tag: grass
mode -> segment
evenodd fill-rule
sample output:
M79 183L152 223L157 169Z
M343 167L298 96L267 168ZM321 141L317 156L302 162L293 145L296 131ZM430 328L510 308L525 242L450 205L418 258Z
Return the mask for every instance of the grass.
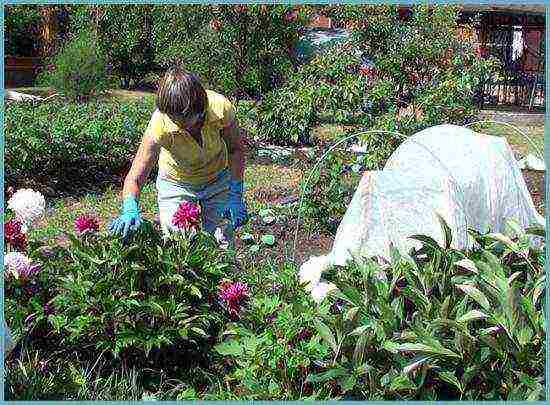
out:
M530 153L543 159L544 141L544 125L531 125L525 126L520 122L507 125L493 123L481 124L473 126L476 131L490 135L505 137L510 145L517 155L523 157Z

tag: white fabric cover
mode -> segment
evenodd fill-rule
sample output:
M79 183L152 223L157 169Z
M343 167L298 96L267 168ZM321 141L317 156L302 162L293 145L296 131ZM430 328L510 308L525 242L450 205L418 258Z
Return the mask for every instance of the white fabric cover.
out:
M404 141L391 156L383 171L365 172L337 232L332 250L323 259L324 266L332 264L341 265L353 257L364 257L379 256L389 259L390 242L405 255L419 243L408 238L415 233L425 235L443 243L443 232L436 213L443 217L451 229L453 236L453 247L461 249L471 248L472 241L467 232L468 227L483 232L503 232L506 220L512 219L524 228L533 225L544 225L544 219L537 213L519 167L507 142L504 138L480 134L463 127L451 125L440 125L423 130Z

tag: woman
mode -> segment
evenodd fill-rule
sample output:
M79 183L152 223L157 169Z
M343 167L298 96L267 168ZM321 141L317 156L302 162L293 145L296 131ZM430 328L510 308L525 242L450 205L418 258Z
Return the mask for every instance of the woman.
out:
M212 234L219 228L223 236L220 241L233 245L233 231L247 221L247 211L243 195L243 184L244 158L242 137L236 122L234 107L224 96L204 88L196 76L178 67L168 69L160 83L156 100L156 109L151 118L124 184L121 215L112 222L110 229L112 233L127 237L130 231L134 231L142 224L138 204L140 189L158 159L159 171L156 183L161 227L166 234L174 229L172 218L180 203L187 201L201 204L203 229ZM229 223L222 225L224 218L229 219Z

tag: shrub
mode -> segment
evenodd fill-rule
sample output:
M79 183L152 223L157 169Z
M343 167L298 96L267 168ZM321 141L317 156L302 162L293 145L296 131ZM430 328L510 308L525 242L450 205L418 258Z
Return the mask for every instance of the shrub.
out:
M333 122L359 124L365 128L396 131L408 135L430 126L448 122L463 124L475 116L474 95L484 74L494 67L494 60L483 60L475 54L472 44L458 38L456 34L457 8L434 6L431 11L425 6L414 6L411 19L404 17L398 6L382 5L378 6L342 6L339 15L353 26L353 39L348 43L333 46L302 67L283 88L268 97L268 102L261 108L260 133L274 143L294 143L296 139L307 140L310 129L322 116L329 117ZM297 116L293 110L302 104L308 107L308 113ZM292 121L297 128L293 134L287 128ZM273 113L269 110L278 102L283 105ZM388 135L378 135L384 139Z
M151 11L154 5L119 4L121 5L76 5L71 7L71 30L74 34L90 28L97 33L97 43L102 52L106 55L108 63L119 79L122 88L128 88L133 85L138 85L142 80L154 67L154 56L151 39L153 30Z
M53 68L50 70L46 70L40 75L38 80L46 86L50 86L70 99L78 101L82 101L94 95L98 95L109 87L109 81L106 63L106 59L101 49L97 47L95 36L92 32L83 30L79 32L77 36L65 44L59 53L48 64Z
M524 400L542 398L543 371L542 362L544 342L544 271L537 263L542 251L528 248L528 237L521 232L512 232L507 238L500 235L478 235L479 249L468 254L450 249L450 230L445 226L447 238L444 246L425 236L415 237L424 244L421 250L412 254L412 261L393 250L391 263L383 264L374 259L356 263L327 275L339 290L324 303L336 309L333 315L324 315L317 319L318 331L333 349L325 370L312 376L311 380L333 383L338 393L352 399L419 399L423 400L460 399Z
M35 5L6 5L4 9L5 11L5 23L4 30L5 34L4 41L4 49L5 55L14 56L35 56L38 54L39 36L39 24L41 19L39 6Z
M335 236L340 220L344 215L351 200L355 190L359 182L360 175L350 170L350 167L356 162L343 154L335 152L327 158L318 171L314 173L306 189L300 212L305 221L304 226L310 231L324 231ZM305 179L310 175L310 172L305 172ZM305 180L301 184L300 191L304 187Z
M5 136L6 140L5 163L6 182L13 185L22 184L35 180L39 180L53 186L57 182L70 183L74 181L92 180L97 173L118 171L129 160L137 148L153 109L151 100L127 102L109 101L92 101L85 103L68 103L58 99L35 105L27 103L12 103L6 105L5 118Z
M249 277L257 280L249 283L255 286L251 301L239 321L227 326L226 339L215 347L216 352L222 356L226 365L226 381L232 392L239 393L239 399L290 399L307 398L312 392L312 387L305 382L308 370L318 367L317 362L327 356L329 349L328 345L319 339L311 324L318 310L311 304L311 299L305 292L297 280L295 266L284 264L276 270L264 265L263 270L269 270L264 278L262 271L250 273Z
M170 22L163 29L169 33L175 32L174 39L178 35L179 46L171 47L172 58L176 57L183 62L187 69L195 72L214 89L239 98L260 97L283 81L289 70L293 68L292 49L298 38L299 31L305 22L305 14L301 12L293 13L292 7L283 5L222 5L215 7L211 6L202 8L203 15L208 17L207 21L199 20L203 24L199 29L183 33ZM188 6L193 7L193 12L183 9L177 12L182 19L189 22L185 26L198 27L196 6ZM161 41L160 48L164 45Z
M307 84L305 80L292 80L284 86L270 93L262 102L259 107L258 118L258 134L260 138L275 144L283 145L310 144L309 131L316 118L315 101L315 89L311 86Z
M128 362L141 362L154 348L157 359L173 365L178 364L174 350L180 352L177 356L187 356L187 364L197 361L217 335L226 315L216 296L222 278L231 267L228 253L219 253L214 238L201 232L190 238L176 237L164 242L159 232L146 222L127 244L109 235L92 232L80 236L68 235L71 244L50 257L40 257L41 269L39 281L31 298L32 306L27 303L28 297L17 294L21 287L11 281L7 287L7 304L8 322L16 330L31 328L48 321L48 329L59 336L59 343L66 348L79 347L79 351L97 350L125 357Z

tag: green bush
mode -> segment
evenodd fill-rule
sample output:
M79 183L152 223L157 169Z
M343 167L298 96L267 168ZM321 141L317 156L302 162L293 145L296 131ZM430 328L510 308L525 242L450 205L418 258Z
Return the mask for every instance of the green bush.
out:
M238 393L239 399L255 400L308 398L312 390L305 380L308 370L318 368L317 361L326 358L329 352L329 346L319 338L313 327L313 321L317 315L317 308L311 303L311 299L300 284L296 276L298 270L292 265L285 264L276 270L264 265L264 270L272 270L264 276L255 272L249 274L250 284L255 286L250 303L238 322L226 326L226 339L215 347L216 352L222 356L228 368L226 382L233 392Z
M152 100L125 102L96 100L85 103L71 103L56 99L35 105L27 103L11 103L6 105L5 114L5 178L7 183L14 185L23 185L32 179L44 181L52 185L56 182L70 182L76 179L91 179L97 172L113 172L125 165L135 152L153 110Z
M340 6L340 19L353 24L353 38L347 43L333 46L299 69L283 87L267 97L266 105L261 107L259 132L273 143L290 143L298 139L306 141L311 128L321 117L336 123L358 124L367 129L379 129L395 131L408 135L430 126L445 123L463 124L475 116L474 95L484 74L495 67L494 60L483 60L475 55L472 45L456 36L458 8L435 6L431 10L424 6L413 6L411 19L404 18L398 6L382 5L378 6ZM368 58L372 66L370 70L364 69L364 57ZM308 113L296 114L301 105ZM293 122L295 128L289 131L288 125ZM388 135L379 135L383 140ZM278 102L282 106L273 108Z
M450 248L450 231L445 225L447 240L443 247L426 236L416 236L424 247L407 259L394 250L390 262L374 258L329 270L322 276L338 287L317 307L300 293L294 275L283 272L278 276L283 282L283 288L275 295L267 282L257 294L251 308L236 325L230 325L227 341L215 348L233 366L229 380L235 383L234 390L255 399L440 400L515 400L542 399L544 394L544 270L537 262L543 251L528 247L528 237L521 231L511 231L506 238L499 235L477 235L479 248L467 254ZM299 328L307 331L296 341ZM271 326L265 327L266 319Z
M280 84L293 67L292 49L298 38L299 30L305 23L304 12L292 14L292 7L283 5L222 5L202 7L199 12L198 6L178 7L174 15L187 29L178 28L171 14L164 25L158 30L164 32L157 36L155 49L160 50L165 59L182 61L187 69L196 73L213 89L238 98L258 98ZM157 38L172 38L173 45L168 45Z
M360 180L360 175L350 170L351 166L357 162L342 153L334 152L313 175L307 186L301 208L300 213L305 222L304 225L308 231L323 231L335 236L340 220L344 215ZM300 186L300 191L304 187L305 179ZM306 179L310 174L306 170Z
M423 245L421 250L413 253L413 260L402 257L394 250L390 264L384 267L372 260L352 265L333 273L331 278L339 290L328 302L341 305L336 316L319 318L320 331L327 341L335 341L331 367L321 376L328 378L335 375L341 394L370 399L410 399L433 400L451 399L474 400L522 400L543 398L543 370L541 361L544 351L544 270L537 263L542 251L529 248L527 236L521 232L511 231L507 237L496 235L477 236L481 247L468 255L450 248L450 231L446 228L447 239L444 247L428 237L418 236Z
M180 237L164 241L159 231L146 222L127 244L104 233L90 233L79 236L68 234L69 245L46 257L38 251L31 253L42 266L29 303L27 295L19 293L31 287L11 280L7 286L7 322L16 331L33 329L47 322L45 329L59 336L59 345L66 348L76 348L83 353L96 350L125 357L127 362L144 365L144 359L154 348L157 362L175 365L178 357L186 356L188 364L199 360L201 353L205 354L209 344L213 343L225 318L225 313L217 300L217 292L223 276L231 269L229 253L220 252L213 237L199 232L195 237L188 239Z
M94 34L90 31L83 30L79 32L77 36L66 43L57 55L47 64L52 66L52 70L47 70L43 71L37 80L45 86L53 87L54 89L70 99L78 101L82 101L87 99L91 96L98 95L109 87L109 81L106 63L106 59L101 49L97 47L97 42Z
M13 56L29 57L38 55L39 35L39 25L41 17L38 5L6 5L4 8L5 14L4 19L5 23L4 30L4 55Z
M91 29L97 31L97 43L101 51L106 55L108 64L120 80L120 85L123 89L138 85L146 75L154 69L154 54L151 40L153 33L152 9L154 5L118 4L116 5L76 5L71 7L71 31L76 34L83 30Z

